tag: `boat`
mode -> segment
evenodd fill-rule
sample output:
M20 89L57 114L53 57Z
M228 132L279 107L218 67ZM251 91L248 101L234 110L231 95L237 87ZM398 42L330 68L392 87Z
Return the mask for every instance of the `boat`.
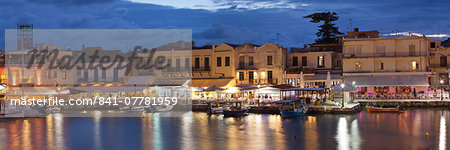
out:
M120 109L118 110L124 111L126 111L130 110L131 107L129 106L123 106L118 108Z
M60 108L58 107L54 107L56 106L52 107L48 107L47 109L44 110L48 113L56 113L60 112Z
M172 105L160 105L156 107L155 108L155 112L165 112L170 111L174 108L173 107Z
M401 112L405 111L399 106L395 107L382 107L370 106L366 106L368 112Z
M146 111L144 110L146 109L142 106L132 106L129 111L140 112Z
M208 114L223 114L223 112L224 108L220 106L220 104L218 103L214 105L215 104L209 103L208 102L209 107L208 108Z
M248 108L244 106L244 102L242 101L229 101L231 102L227 102L232 105L231 106L224 109L223 110L224 117L237 117L249 115L246 113L248 112Z
M297 117L305 115L308 111L309 107L302 104L303 101L297 98L298 99L288 100L281 100L277 102L280 103L281 103L280 109L280 113L282 116L283 117Z

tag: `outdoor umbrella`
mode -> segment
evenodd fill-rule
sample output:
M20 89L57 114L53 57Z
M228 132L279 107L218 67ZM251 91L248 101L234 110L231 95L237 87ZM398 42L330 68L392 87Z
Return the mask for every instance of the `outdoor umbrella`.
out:
M343 89L341 85L343 84L336 85L331 91L336 92L352 92L357 91L357 88L353 85L348 83L344 83L344 87Z

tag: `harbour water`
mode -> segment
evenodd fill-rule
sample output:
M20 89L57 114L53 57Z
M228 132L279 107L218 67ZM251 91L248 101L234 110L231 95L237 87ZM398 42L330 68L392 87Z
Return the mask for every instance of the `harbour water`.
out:
M15 119L0 119L0 149L23 149L27 150L42 149L235 149L239 148L252 149L352 149L449 149L448 135L450 130L448 126L450 111L445 109L415 109L400 113L369 113L365 111L355 114L338 115L334 114L313 115L297 118L283 118L279 115L259 114L251 114L245 117L237 118L226 118L199 112L185 112L184 117L162 117L157 114L142 118L134 117L125 118L105 117L80 118L74 117L66 117L56 114L51 117L41 118Z

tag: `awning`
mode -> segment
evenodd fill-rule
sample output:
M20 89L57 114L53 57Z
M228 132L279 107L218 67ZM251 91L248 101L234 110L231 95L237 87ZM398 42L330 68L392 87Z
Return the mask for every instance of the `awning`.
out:
M224 87L228 86L229 87L233 87L235 83L233 78L222 78L224 79L218 78L220 79L192 79L192 83L188 86L195 87L210 87L215 86L220 87Z
M191 80L192 79L182 78L171 78L167 79L162 78L158 79L157 79L150 82L150 87L153 86L183 86L188 84Z
M146 86L147 84L154 76L131 76L128 80L126 84L125 82L125 85L134 86L134 85L139 86Z
M346 77L346 83L351 83L358 87L380 86L429 86L427 78L425 75L394 75L390 76L385 75L381 76L354 76Z
M337 92L352 92L357 91L357 86L356 88L353 84L349 83L344 83L344 87L342 89L342 84L337 85L330 91Z
M283 89L280 91L324 91L328 89L329 88L293 88L289 89Z
M54 87L7 87L7 95L14 95L23 96L21 95L28 96L38 96L53 95L57 95L56 88Z
M102 86L99 86L95 87L75 87L75 89L83 91L86 91L90 93L111 93L128 92L141 92L147 87L143 86L114 86L108 87Z
M73 94L86 93L86 91L79 90L74 88L66 88L68 89L64 89L60 91L59 90L59 94Z

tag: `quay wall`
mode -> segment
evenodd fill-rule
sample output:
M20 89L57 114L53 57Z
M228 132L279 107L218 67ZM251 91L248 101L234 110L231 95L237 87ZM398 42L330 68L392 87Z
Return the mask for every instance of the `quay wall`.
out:
M450 101L425 101L427 100L421 101L383 101L379 100L375 101L370 101L366 100L368 101L357 101L359 102L361 106L365 107L367 105L374 106L393 107L400 106L404 108L449 108L450 106Z
M359 104L352 107L346 107L341 109L340 107L336 106L311 106L309 107L308 114L349 114L356 113L361 111L361 108ZM251 106L248 112L250 113L269 114L279 114L280 111L278 106ZM207 112L208 110L208 105L204 104L193 104L192 107L192 111L201 112Z

